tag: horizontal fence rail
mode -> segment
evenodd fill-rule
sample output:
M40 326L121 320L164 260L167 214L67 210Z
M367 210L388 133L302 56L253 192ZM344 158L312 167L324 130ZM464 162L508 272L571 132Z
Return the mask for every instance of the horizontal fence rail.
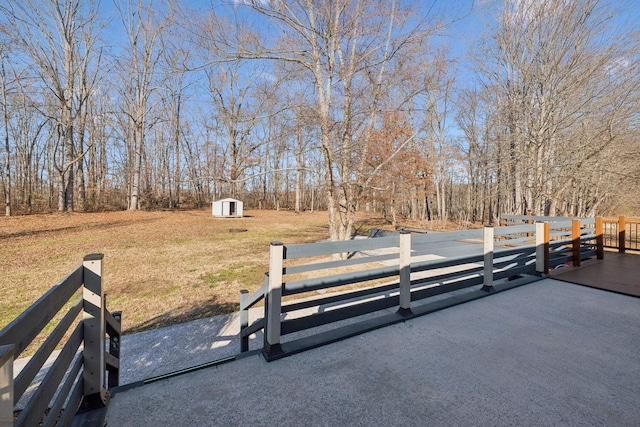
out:
M121 329L120 313L106 310L102 279L102 254L86 255L82 263L7 326L0 330L0 426L69 426L78 412L104 406L108 399L108 389L118 385L119 371L119 348ZM50 324L55 325L42 344L38 346L22 370L14 377L13 363ZM35 391L30 394L22 410L15 410L16 406L29 387L35 387ZM36 378L50 359L54 360L40 379ZM110 346L105 349L107 340Z
M510 226L522 224L532 224L536 222L551 222L566 221L569 217L542 216L526 215L512 215L504 214L500 216L500 226Z
M346 241L288 245L273 241L270 248L270 267L262 287L250 296L247 291L241 291L241 352L249 351L249 336L264 330L263 353L268 360L279 358L282 353L282 337L309 329L393 308L401 315L412 315L418 301L475 286L487 293L494 291L494 282L549 273L550 269L570 265L579 266L584 259L602 256L602 243L598 236L598 227L603 227L599 219L543 218L545 222L530 222L530 217L525 221L510 217L510 226L497 227L444 233L416 233L402 232L398 235ZM435 247L449 245L453 242L475 243L470 253L445 258L433 255ZM250 323L248 309L264 300L264 315ZM313 307L312 314L295 312Z

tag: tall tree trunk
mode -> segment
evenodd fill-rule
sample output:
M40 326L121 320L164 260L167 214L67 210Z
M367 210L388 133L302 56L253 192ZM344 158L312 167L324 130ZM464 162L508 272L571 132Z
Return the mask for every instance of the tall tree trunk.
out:
M77 160L77 191L78 189L77 207L83 212L86 208L86 187L84 167L85 164L84 155ZM84 121L82 118L79 122L78 143L78 150L81 155L84 151Z
M74 174L75 162L75 146L73 138L73 127L71 115L71 111L66 108L63 112L63 119L65 155L65 163L63 167L65 171L64 178L62 183L63 187L62 194L63 200L61 204L63 208L62 210L68 212L74 212L74 190L75 178Z
M301 211L302 183L303 168L302 143L301 127L298 124L297 131L297 138L298 142L296 152L296 162L295 185L295 212L298 213Z
M131 192L128 210L136 210L140 209L140 199L141 177L142 172L143 144L144 136L143 125L140 123L136 123L136 128L134 134L134 150Z
M3 109L4 128L5 156L4 179L5 216L11 216L11 155L9 135L9 118L7 102L7 95L6 76L4 62L4 54L0 60L2 76L2 87Z
M181 96L179 93L177 96L174 133L175 163L175 176L174 180L175 190L175 196L173 204L173 208L179 208L180 202L180 175L181 171L180 166L180 122L181 100Z

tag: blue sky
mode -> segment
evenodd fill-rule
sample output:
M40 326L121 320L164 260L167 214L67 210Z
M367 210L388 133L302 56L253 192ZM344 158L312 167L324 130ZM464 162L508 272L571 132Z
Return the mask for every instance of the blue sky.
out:
M456 67L455 72L458 87L473 85L475 79L472 67L466 57L468 51L488 29L503 3L503 0L438 0L435 4L436 11L446 19L450 24L443 33L434 39L434 44L448 47L450 59L455 60ZM624 15L614 19L613 23L637 31L640 26L640 0L602 0L601 4L605 9L609 8L625 7L627 11ZM231 14L234 6L241 11L241 6L237 5L238 1L230 0L181 0L185 7L209 11L213 9L218 14ZM120 18L114 4L114 0L103 0L102 10L112 17L108 32L102 34L115 45L126 43L126 38L122 32ZM425 0L423 4L425 9L433 3L429 0ZM514 1L537 2L545 0L512 0ZM163 4L164 0L151 2L158 5ZM257 26L260 20L255 20Z
M440 43L449 47L449 57L457 61L458 65L458 75L466 80L470 77L465 57L468 50L478 39L481 34L487 30L487 26L493 19L504 0L436 0L435 7L450 23L443 35L434 39L435 43ZM638 30L640 26L640 0L602 0L601 4L606 8L611 7L612 9L621 7L626 9L626 13L622 16L615 18L615 24ZM101 7L102 12L111 17L110 25L103 35L112 43L116 45L124 41L120 19L114 2L126 3L121 0L103 0ZM214 10L220 14L230 13L232 7L236 7L242 0L182 0L183 4L189 8L204 10ZM431 0L424 0L425 9L433 4ZM151 3L157 7L165 2L156 0ZM537 2L542 0L519 0Z

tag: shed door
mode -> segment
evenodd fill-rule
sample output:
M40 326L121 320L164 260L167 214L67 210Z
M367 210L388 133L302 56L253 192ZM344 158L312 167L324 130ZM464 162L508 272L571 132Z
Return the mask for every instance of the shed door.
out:
M231 216L235 216L236 214L236 202L230 202L229 205L230 205L229 210L229 215Z

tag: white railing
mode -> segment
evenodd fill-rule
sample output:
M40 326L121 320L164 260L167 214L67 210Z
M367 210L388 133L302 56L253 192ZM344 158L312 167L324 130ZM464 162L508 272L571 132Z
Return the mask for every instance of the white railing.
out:
M482 297L496 290L495 283L499 281L502 288L511 286L503 283L517 277L543 275L558 265L579 265L585 258L599 256L596 234L595 219L553 219L557 221L540 222L446 233L422 234L401 233L394 236L337 242L327 242L297 245L286 245L274 241L270 248L270 267L263 286L251 296L245 291L241 291L241 351L249 351L249 336L264 329L263 352L269 361L284 354L298 351L293 344L283 349L281 337L308 329L395 307L397 316L386 320L390 322L416 315L418 302L434 296L479 286L469 294L469 298ZM434 247L449 245L453 242L476 242L475 248L460 255L435 259L431 256ZM248 309L264 299L265 304L264 316L249 323ZM288 313L311 307L319 307L312 314L288 318ZM337 294L313 296L301 301L298 297L319 291L324 293L330 290L341 291ZM320 307L345 303L345 307L326 311ZM363 250L371 255L364 257L353 256ZM355 334L345 329L338 337ZM337 340L328 334L325 341ZM358 285L354 288L345 289L345 285Z

